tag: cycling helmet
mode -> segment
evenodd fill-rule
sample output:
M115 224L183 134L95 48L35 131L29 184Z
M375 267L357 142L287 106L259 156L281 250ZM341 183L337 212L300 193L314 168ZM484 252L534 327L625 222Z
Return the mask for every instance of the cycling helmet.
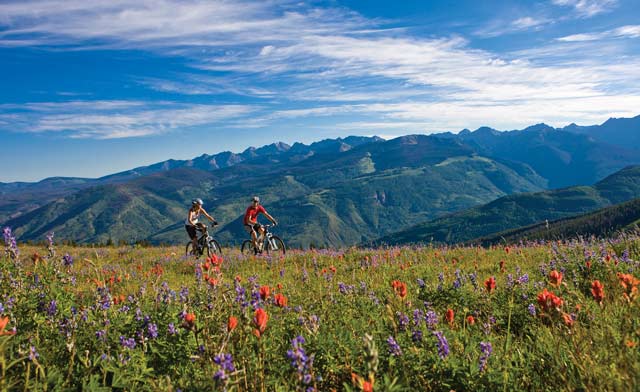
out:
M202 199L198 198L192 200L192 205L198 205L202 206L203 204L203 203Z
M254 202L260 202L260 200L258 196L254 196L251 201Z

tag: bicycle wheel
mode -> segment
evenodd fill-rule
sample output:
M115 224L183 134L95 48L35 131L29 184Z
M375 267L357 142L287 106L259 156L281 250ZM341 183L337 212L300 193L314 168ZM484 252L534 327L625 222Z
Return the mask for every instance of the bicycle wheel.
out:
M281 253L283 256L286 252L286 248L284 242L278 236L274 235L267 241L266 246L267 253L272 253L276 254Z
M197 258L199 256L193 249L193 244L192 242L188 242L185 249L187 250L185 252L186 256L193 256Z
M207 251L207 255L210 256L214 255L221 256L222 256L222 250L220 244L215 239L211 239L208 244Z
M255 248L252 240L245 240L242 244L241 249L241 253L244 255L254 255L255 253Z

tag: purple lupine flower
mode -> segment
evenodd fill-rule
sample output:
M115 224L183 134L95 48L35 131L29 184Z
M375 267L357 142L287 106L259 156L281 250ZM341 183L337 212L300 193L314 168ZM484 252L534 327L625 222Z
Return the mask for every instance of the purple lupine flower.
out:
M73 265L73 257L67 253L63 256L63 265L69 267Z
M149 323L147 326L147 330L149 337L149 338L154 339L158 337L158 329L157 325L153 323Z
M454 290L455 289L459 289L463 284L464 283L463 278L459 269L456 269L455 274L456 278L453 283Z
M194 271L195 273L196 281L201 283L203 274L202 269L200 262L196 262Z
M479 360L479 368L480 372L482 372L486 369L488 360L492 351L492 346L490 342L480 342L480 346L481 354Z
M432 310L430 310L426 312L425 317L425 321L427 325L428 328L433 330L438 323L438 317L436 312Z
M417 283L420 288L424 288L425 286L425 281L423 279L419 278L417 279Z
M409 323L409 319L407 315L399 311L396 314L398 325L399 330L402 331L406 330L407 327Z
M518 278L517 282L522 285L527 284L529 281L529 277L527 273L524 274Z
M535 304L529 304L528 307L528 311L532 316L536 316L536 309L534 305Z
M124 347L130 349L134 349L136 346L136 342L134 338L125 338L124 336L120 336L119 341L120 339L120 344Z
M388 348L390 355L395 356L400 356L402 355L402 351L400 347L392 335L387 340Z
M13 235L11 230L8 226L3 229L3 234L5 246L5 250L9 255L13 259L17 259L19 255L19 250L17 246L16 238Z
M432 333L436 336L437 340L437 344L438 354L441 359L445 359L449 354L449 347L448 342L446 338L441 331L436 331Z
M46 236L48 247L51 248L54 246L54 242L53 240L54 236L54 232L52 232L46 235Z
M182 287L179 293L180 302L184 303L187 302L189 294L189 289L186 287Z
M280 270L279 274L281 278L283 278L285 274L285 270L284 268Z
M471 282L474 288L474 290L476 290L478 289L477 272L474 272L468 275Z
M96 338L104 342L105 340L106 342L106 330L99 330L97 331L96 332Z
M219 370L214 374L214 380L218 381L222 381L226 380L228 376L226 373L229 372L233 372L236 370L233 362L233 358L231 354L223 354L225 353L214 356L214 362L219 366Z
M413 321L415 326L419 326L425 316L423 311L420 309L414 309L413 314Z
M623 251L621 258L622 261L626 263L628 263L630 261L629 250L628 248L625 248Z
M305 283L307 282L308 278L308 273L306 269L307 268L303 268L302 273L302 282Z
M55 316L57 312L57 303L55 300L51 300L53 301L50 301L49 305L47 308L47 315L51 317Z
M423 337L423 333L422 330L417 329L412 331L412 335L411 338L413 342L417 343L421 342Z
M236 296L235 300L237 304L238 303L244 308L248 306L248 304L246 300L246 291L244 287L242 287L236 280L235 284L235 288Z
M174 335L177 334L178 331L177 330L175 327L174 323L170 323L168 326L168 332L170 335Z
M5 309L2 303L0 303L0 314L4 313Z
M314 355L308 356L303 347L305 340L303 336L299 335L291 341L292 349L287 351L287 356L291 361L291 366L295 369L299 379L307 386L312 380L311 374L313 365Z
M30 349L29 356L29 360L32 360L30 361L35 362L38 357L39 359L39 354L36 349L35 346L31 346Z
M513 287L515 283L514 279L513 274L509 273L507 276L507 280L506 284L507 288L511 288Z
M439 283L437 287L438 292L443 290L444 277L444 273L442 272L440 272L438 276L438 279Z

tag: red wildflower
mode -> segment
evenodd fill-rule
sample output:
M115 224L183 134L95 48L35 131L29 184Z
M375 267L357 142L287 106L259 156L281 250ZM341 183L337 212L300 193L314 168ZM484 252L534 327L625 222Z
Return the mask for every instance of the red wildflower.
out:
M500 266L500 270L503 274L505 271L505 261L503 260L501 260L499 264Z
M640 284L640 280L636 278L631 274L626 274L618 273L617 275L619 279L621 285L624 289L625 292L623 294L624 298L630 301L637 295L638 291L638 285Z
M573 318L569 314L565 313L562 314L563 320L566 326L571 327L573 326L574 322Z
M390 283L393 288L396 294L402 298L405 298L407 294L407 289L406 284L398 280L394 280Z
M207 282L213 287L217 286L218 284L218 279L212 277L208 277Z
M261 300L266 300L270 295L270 287L265 285L266 286L261 286L259 290L260 296L263 299Z
M365 392L373 392L373 385L372 383L368 381L364 381L362 385L362 391Z
M151 269L151 271L154 275L159 276L163 275L164 271L163 267L158 263L156 263Z
M276 305L280 307L284 307L286 306L288 301L286 296L285 296L282 294L278 293L274 297Z
M236 328L238 323L238 319L236 317L232 316L230 316L228 320L227 327L229 332L234 330Z
M563 305L563 300L552 292L550 292L545 288L542 292L538 294L537 299L538 303L543 310L544 311L548 311L552 309L560 310L558 309Z
M468 315L470 316L467 316L466 321L467 319L467 324L471 326L475 324L475 320L473 316L472 315Z
M549 274L550 284L551 284L557 287L561 284L563 278L563 274L560 272L556 270L552 270Z
M602 301L604 297L604 289L602 283L598 280L594 280L592 283L591 288L591 292L593 297L598 303L602 303Z
M211 264L209 262L207 258L207 262L206 262L202 265L202 269L205 271L207 271L211 268Z
M335 266L333 265L332 264L329 268L330 271L334 274L335 274L337 270Z
M591 262L589 261L587 261L586 264L587 269L590 269L591 267Z
M13 335L16 333L12 331L5 331L6 326L9 322L9 317L0 317L0 336L9 335Z
M268 319L269 317L265 310L261 308L258 308L255 312L253 321L256 328L254 331L254 334L259 337L263 334L266 328Z
M454 322L454 312L452 309L448 308L446 312L446 313L445 317L450 326L453 326Z
M484 281L484 283L485 287L490 294L495 290L496 286L496 282L494 277L492 276Z
M278 290L282 290L283 286L281 283L278 283L277 286L276 286Z
M504 249L507 254L511 253L510 252L510 248L509 247L505 247Z
M183 322L182 327L190 330L194 328L195 326L196 319L196 315L193 313L187 313L183 318Z

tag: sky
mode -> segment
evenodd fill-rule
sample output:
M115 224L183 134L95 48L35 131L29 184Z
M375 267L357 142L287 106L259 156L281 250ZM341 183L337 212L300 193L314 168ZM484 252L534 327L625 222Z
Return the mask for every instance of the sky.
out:
M581 125L599 124L611 117L632 117L640 113L640 0L522 0L395 1L369 0L298 1L280 0L243 1L229 0L3 0L0 4L0 147L0 182L33 181L53 176L97 177L168 159L187 159L228 150L237 152L277 141L306 142L351 135L377 135L387 138L408 134L453 131L489 126L501 130L519 129L542 122L559 127L575 122Z

